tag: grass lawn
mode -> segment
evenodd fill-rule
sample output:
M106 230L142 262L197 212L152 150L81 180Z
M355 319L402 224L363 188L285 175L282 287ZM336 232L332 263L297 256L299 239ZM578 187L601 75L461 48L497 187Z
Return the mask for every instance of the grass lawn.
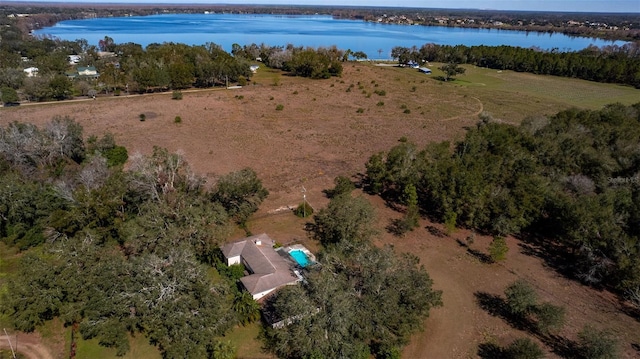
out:
M235 328L224 337L228 340L237 348L237 359L272 359L276 358L270 354L263 351L262 346L262 341L258 337L260 333L260 327L261 325L258 321L244 326L239 326Z
M432 82L441 84L441 93L451 96L465 96L477 98L483 103L483 110L497 118L510 123L518 123L523 119L529 116L549 115L554 114L564 109L573 107L589 109L599 109L605 105L618 102L628 105L640 102L640 90L627 86L594 82L577 79L517 72L511 71L503 71L467 65L462 65L466 70L464 74L456 76L454 80L445 83L437 79L444 73L437 68L443 65L439 63L431 63L433 74L428 76L415 70L395 67L389 69L400 72L406 72L416 79L428 78Z
M130 350L123 356L117 358L115 349L100 346L97 339L85 340L78 338L77 343L76 357L79 358L105 359L110 358L137 359L160 359L161 355L157 348L149 344L148 340L142 335L140 334L134 337L129 336ZM70 336L70 330L67 330L67 335Z

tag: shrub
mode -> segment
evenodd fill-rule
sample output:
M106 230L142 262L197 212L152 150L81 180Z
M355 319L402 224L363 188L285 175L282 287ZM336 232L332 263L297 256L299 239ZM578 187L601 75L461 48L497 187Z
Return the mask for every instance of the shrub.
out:
M364 108L358 108L356 112L359 113L363 113L364 112Z
M326 195L330 199L346 193L350 193L356 188L354 183L346 176L339 176L334 178L334 183L335 185L333 189L329 189L323 191Z
M275 97L271 96L270 95L269 100L274 100L274 98Z
M242 86L246 86L248 81L247 80L244 76L240 76L238 79L238 85Z
M382 101L380 101L375 105L380 107L383 106L384 106L384 102Z
M295 95L299 94L298 93L298 91L296 90L292 93Z
M172 99L175 100L182 100L183 98L183 96L182 91L178 90L174 90L172 93Z
M285 107L281 104L279 104L276 106L276 110L278 111L282 111L284 108Z
M523 280L517 280L505 289L506 303L510 312L514 314L523 316L529 312L535 307L537 300L537 295L536 293L530 284Z
M294 214L299 217L304 218L305 218L313 214L313 209L307 202L303 202L294 210Z
M609 331L599 330L587 324L578 334L578 352L581 357L587 359L611 359L618 358L618 345L616 340Z
M494 238L489 246L489 252L491 259L495 262L504 260L509 249L507 245L504 237L500 236L493 237Z
M410 114L411 112L411 110L409 109L404 109L403 113L406 114Z
M109 167L123 164L127 161L128 157L128 153L125 147L121 146L116 146L108 150L104 151L103 155L107 160L107 164Z
M181 116L176 116L174 119L174 123L181 123L182 121Z
M384 90L375 90L374 93L380 96L384 96L386 95L386 91Z
M514 341L508 346L505 349L506 358L515 359L538 359L544 357L544 353L537 343L528 338L519 338Z
M139 115L139 120L141 121L145 121L146 119L146 114L142 113L140 114Z
M457 213L452 211L447 211L444 216L444 222L446 233L447 235L451 235L455 230L456 229L457 217Z
M565 308L560 306L556 306L552 304L548 303L544 303L536 306L533 310L534 315L537 320L536 324L538 329L541 333L547 333L561 329L565 322Z

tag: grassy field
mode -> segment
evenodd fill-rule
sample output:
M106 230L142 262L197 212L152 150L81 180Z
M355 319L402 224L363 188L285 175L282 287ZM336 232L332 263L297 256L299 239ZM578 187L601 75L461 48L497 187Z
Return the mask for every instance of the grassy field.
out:
M262 348L262 343L259 337L261 328L260 327L260 323L255 322L244 326L239 326L235 328L229 333L225 337L224 339L229 340L237 349L237 359L271 359L275 357L264 352Z
M459 138L464 134L464 128L476 124L480 112L487 112L500 121L517 124L529 116L549 115L571 107L596 109L608 103L618 102L629 104L640 101L640 90L623 86L465 66L466 73L449 82L438 81L440 64L432 64L433 75L426 75L412 69L363 63L346 63L343 77L324 80L311 80L286 76L280 72L261 67L248 86L232 90L219 89L185 92L182 101L171 100L171 93L114 98L106 97L88 101L29 105L0 109L0 127L12 121L28 121L41 125L57 115L74 117L84 128L85 137L112 132L118 143L126 146L130 154L135 152L150 153L155 144L173 151L182 150L195 172L212 181L219 175L249 166L255 169L270 194L255 218L249 222L250 231L257 234L265 231L279 242L305 241L304 221L285 214L271 216L268 212L280 207L300 204L302 184L307 190L307 200L318 210L328 202L321 190L330 188L336 175L351 176L363 171L365 162L372 153L388 149L404 136L421 146L431 142ZM440 252L442 266L428 269L442 282L449 281L451 299L441 311L476 308L473 299L474 282L455 288L458 278L447 272L435 272L451 265L451 258L440 248L442 239L434 238L425 251L421 245L412 246L427 264ZM240 358L270 358L261 349L258 324L233 329L226 337L236 345ZM41 331L43 342L61 357L68 357L69 338L68 327L46 325ZM100 347L94 339L78 342L78 358L114 358L116 351ZM0 243L0 291L5 289L6 276L17 267L18 254ZM139 335L131 340L131 350L125 358L160 358L158 351ZM487 318L480 316L463 329L475 334ZM418 337L412 344L417 353L422 351L425 338ZM429 234L414 234L416 244ZM455 246L446 249L455 256L461 256ZM472 347L467 337L455 343ZM474 272L483 270L493 276L493 269L474 268ZM141 112L148 116L143 123L137 118ZM183 119L179 125L173 122L178 114ZM314 251L317 246L310 240L307 244ZM452 327L452 336L463 332ZM236 231L233 238L243 236L242 231ZM507 271L500 278L509 278ZM467 300L456 305L459 298Z
M116 349L106 348L99 345L98 340L94 339L88 340L84 340L80 338L77 341L77 346L76 357L79 358L106 359L111 358L138 359L142 358L147 359L160 359L161 356L157 348L149 344L147 339L142 335L138 335L134 337L129 337L130 349L124 356L116 357Z
M551 115L563 109L574 107L588 109L598 109L608 104L618 102L628 105L640 102L640 90L627 86L599 83L576 79L516 72L512 71L502 71L467 65L463 66L466 71L447 84L436 79L444 74L437 68L443 64L433 63L431 67L433 75L425 75L411 69L395 68L390 69L399 72L408 72L414 78L428 78L432 81L440 83L442 87L441 91L452 96L467 96L477 98L482 102L484 110L496 118L511 123L516 123L529 116Z

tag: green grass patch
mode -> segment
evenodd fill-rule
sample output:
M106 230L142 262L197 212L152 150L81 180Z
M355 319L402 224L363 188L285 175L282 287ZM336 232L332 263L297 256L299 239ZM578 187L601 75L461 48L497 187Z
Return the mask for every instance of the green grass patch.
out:
M226 335L224 339L230 340L237 349L237 358L240 359L244 358L259 359L273 359L275 357L268 353L264 352L262 348L263 344L259 338L260 332L260 323L255 322L244 326L238 326Z
M638 102L640 97L640 90L627 86L594 82L570 78L506 71L468 66L463 66L467 69L465 74L457 76L452 83L466 87L480 95L485 93L489 94L496 90L516 97L520 96L536 98L542 102L563 104L567 107L575 107L591 109L599 109L607 104L618 102L628 105Z
M125 359L160 359L161 355L159 351L156 347L149 344L147 339L143 335L139 334L134 337L129 336L130 350L124 356L118 357ZM76 357L79 358L105 359L110 358L116 358L116 350L112 348L107 348L99 345L97 339L85 340L78 338L77 342ZM70 329L68 331L70 334Z

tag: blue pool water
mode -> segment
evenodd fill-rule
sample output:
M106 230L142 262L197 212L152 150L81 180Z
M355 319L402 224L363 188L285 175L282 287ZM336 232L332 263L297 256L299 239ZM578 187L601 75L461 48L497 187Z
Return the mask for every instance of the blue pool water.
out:
M306 255L303 251L299 250L295 250L288 252L301 267L305 267L309 265L311 263Z

